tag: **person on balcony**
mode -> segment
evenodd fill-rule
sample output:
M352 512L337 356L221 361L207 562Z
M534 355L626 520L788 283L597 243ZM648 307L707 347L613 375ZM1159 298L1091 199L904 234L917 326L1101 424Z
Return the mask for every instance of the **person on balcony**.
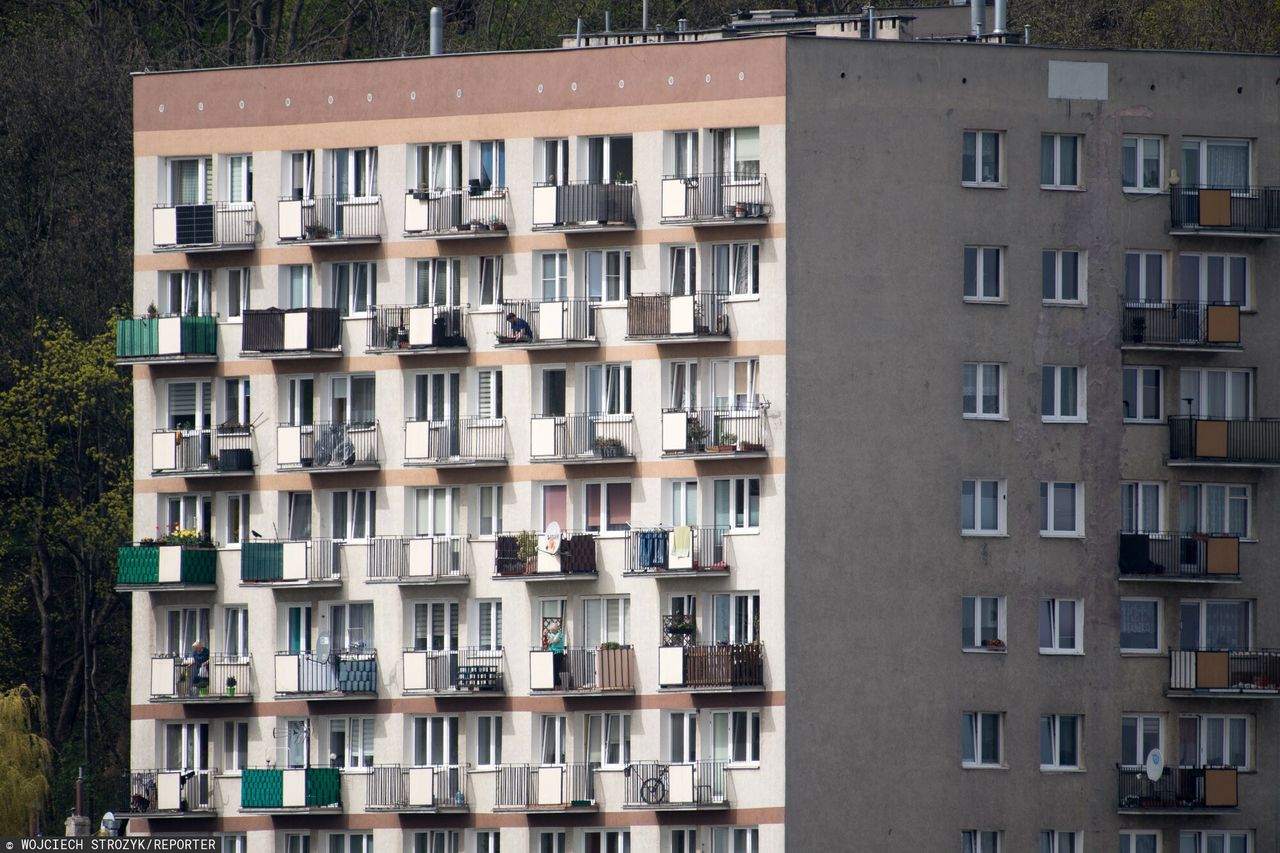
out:
M568 689L568 674L565 670L565 639L563 625L560 619L549 619L546 626L545 641L545 648L552 653L554 682L560 685L560 689Z
M506 316L507 321L511 328L511 340L516 341L532 342L534 337L532 328L528 322L513 312L509 312Z
M185 662L188 668L192 690L198 694L202 688L207 690L209 683L209 652L203 641L197 640L192 644L191 654Z

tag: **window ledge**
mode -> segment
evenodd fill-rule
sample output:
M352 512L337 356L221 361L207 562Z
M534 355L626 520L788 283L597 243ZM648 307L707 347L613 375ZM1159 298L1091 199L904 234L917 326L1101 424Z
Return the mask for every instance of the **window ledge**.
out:
M1147 189L1128 187L1122 187L1122 193L1129 195L1145 196L1168 195L1167 189Z
M989 532L985 531L975 531L961 530L961 536L968 538L1009 538L1008 532L998 531Z
M631 530L624 530L622 531L587 531L593 533L596 539L612 540L617 539L624 539L630 535Z
M997 182L988 182L962 181L961 186L965 188L996 190L1008 190L1008 184Z
M482 305L467 309L471 315L479 314L497 314L501 311L500 306Z
M1041 415L1041 422L1047 424L1088 424L1087 418L1064 418Z
M1040 189L1045 191L1058 192L1074 192L1078 193L1087 191L1085 187L1077 185L1049 185L1041 184Z
M1006 415L986 415L980 414L962 413L962 418L966 420L977 421L1009 422L1009 417Z
M1001 655L1007 653L1007 646L1002 648L990 647L962 647L962 652L968 654Z
M479 773L488 774L498 772L499 767L496 765L485 766L473 766L467 770L468 774L475 774Z
M1087 301L1077 300L1050 300L1042 299L1042 305L1047 307L1064 308L1073 308L1082 309L1088 307Z
M1081 650L1050 649L1046 648L1038 648L1039 654L1046 656L1071 657L1083 657L1085 653Z
M341 775L346 776L365 776L372 775L373 771L372 767L362 767L352 768L340 767L339 770Z
M611 300L609 301L599 301L594 303L595 308L614 309L625 308L628 306L628 302L624 300L622 301ZM603 767L602 767L599 769L608 769Z
M725 531L724 536L752 536L759 535L761 531L759 528L738 528Z
M964 296L963 301L967 304L1009 305L1009 303L1006 297L986 297Z
M739 770L756 770L760 769L760 761L749 761L747 762L726 762L726 769Z
M1123 657L1143 658L1164 659L1164 654L1162 650L1158 649L1145 650L1139 649L1121 649L1119 654Z
M987 771L1008 771L1008 765L1004 764L988 764L962 763L962 770Z
M1042 773L1049 774L1078 774L1086 772L1085 767L1064 767L1040 765L1039 769Z
M1061 532L1045 531L1041 529L1040 534L1041 538L1050 539L1075 539L1082 540L1086 538L1084 533L1079 531Z
M737 294L724 297L724 303L736 303L759 302L760 298L759 294Z
M1157 420L1151 419L1131 419L1127 418L1122 420L1125 425L1156 426L1165 426L1166 424L1164 419Z

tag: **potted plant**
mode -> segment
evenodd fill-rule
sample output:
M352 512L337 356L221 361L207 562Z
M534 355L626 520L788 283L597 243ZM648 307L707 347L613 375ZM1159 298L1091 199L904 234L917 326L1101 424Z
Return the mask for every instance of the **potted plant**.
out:
M764 445L760 443L742 441L740 444L740 449L744 452L754 452L756 453L764 451Z
M602 458L614 458L621 457L625 451L621 439L613 437L605 437L601 436L594 439L594 447L596 455Z
M488 219L488 225L489 229L495 231L506 230L505 223L499 219L496 215L491 215Z
M305 226L305 231L307 238L312 240L327 239L333 236L332 230L322 223L312 223Z
M526 573L531 574L536 571L537 537L533 531L523 529L516 537L517 558L524 563Z
M994 639L983 640L983 647L992 650L1003 651L1005 648L1005 642L1001 639L998 638Z
M734 452L737 448L737 442L738 438L735 433L727 432L722 432L719 436L715 446L716 452Z
M148 304L146 316L149 318L156 318L158 315L158 311L156 306L154 302Z
M686 429L687 437L687 449L691 452L701 451L708 432L697 417L690 417L687 421Z
M234 676L228 676L226 680L226 694L230 697L234 697L236 692L237 680Z

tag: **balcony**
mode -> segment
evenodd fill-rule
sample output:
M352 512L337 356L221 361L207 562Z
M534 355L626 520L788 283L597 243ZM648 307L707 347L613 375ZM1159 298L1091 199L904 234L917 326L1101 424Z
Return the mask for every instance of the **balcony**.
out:
M404 205L404 228L406 237L425 237L440 240L506 237L510 220L507 188L501 186L484 190L478 184L471 190L432 190L422 189L406 191Z
M258 233L255 204L251 202L218 202L214 203L179 205L158 205L153 208L153 247L156 252L200 252L253 249L257 243Z
M598 576L597 546L595 532L563 532L559 542L549 541L547 535L524 531L519 534L501 534L496 537L495 550L495 577L531 581L560 580L592 580Z
M505 418L484 418L467 416L450 420L406 420L405 435L404 465L409 466L436 467L489 467L507 465L507 437Z
M245 311L242 324L241 354L272 358L329 357L341 354L340 317L337 308L306 308L288 309L271 308Z
M502 695L505 691L504 656L503 650L472 648L440 650L404 649L403 654L403 691L408 695L461 696Z
M342 812L340 770L333 767L281 768L245 768L241 775L241 811L274 814Z
M623 573L629 576L677 577L725 577L730 569L726 552L726 539L727 527L701 526L680 526L672 527L633 528L628 535L626 560Z
M1230 698L1280 698L1280 650L1248 650L1170 649L1169 696L1206 696Z
M534 184L532 226L535 231L603 231L630 230L635 228L634 203L635 183L598 183L582 181L559 185L543 183Z
M277 652L275 658L275 698L337 699L377 695L378 674L375 650L362 648L323 655L307 652Z
M603 414L578 413L566 415L540 415L531 417L530 461L557 462L565 464L587 464L635 461L635 441L634 416L630 414Z
M142 543L119 547L117 562L117 589L137 589L212 590L216 588L217 568L217 550L211 545L194 545L159 543Z
M545 648L530 649L529 672L531 693L594 695L634 692L634 652L631 646L607 644L598 647L582 648L566 648L564 654L557 654Z
M372 583L425 584L465 584L470 582L471 550L466 536L434 536L402 537L374 537L369 543L366 581Z
M156 476L171 475L190 477L251 474L254 466L253 445L253 427L249 425L228 424L220 427L197 430L156 430L152 438L152 474Z
M342 581L338 551L340 542L330 539L294 540L252 539L241 543L241 585L270 586L340 586Z
M766 223L772 212L766 175L718 172L689 176L664 176L662 181L661 224L705 226Z
M217 653L211 655L205 673L193 672L194 665L176 653L152 655L150 671L150 701L154 703L206 703L219 704L252 701L255 693L251 655L232 655Z
M148 819L194 817L207 817L215 813L214 794L216 769L184 770L156 769L130 772L130 800L128 808L129 816Z
M758 406L732 409L707 408L693 409L664 409L662 415L662 453L665 458L721 459L765 456L765 410Z
M1241 349L1240 306L1233 304L1190 302L1133 302L1125 300L1122 304L1122 348L1132 350L1208 351L1237 351Z
M678 614L663 616L663 645L659 648L658 665L659 688L665 691L726 691L763 689L763 649L761 643L731 643L697 644L697 626L692 618Z
M389 353L395 355L411 355L448 349L465 350L467 346L463 325L464 309L458 306L436 305L414 305L410 306L383 306L375 309L370 323L367 351Z
M215 316L177 315L151 315L116 320L116 363L123 364L161 362L207 362L217 360L217 320Z
M1246 467L1272 467L1280 465L1280 418L1213 419L1186 416L1172 416L1168 418L1170 445L1168 465L1208 465Z
M367 778L366 809L371 811L416 812L466 811L468 807L465 793L466 769L465 765L450 765L405 767L398 765L375 765Z
M1280 234L1280 187L1216 186L1176 185L1170 187L1170 235L1189 235L1202 234L1218 236L1265 237Z
M710 809L723 809L728 807L726 784L726 761L703 760L689 763L639 762L629 764L624 771L624 809L685 810Z
M352 196L322 195L310 199L280 198L278 205L279 244L341 245L377 242L381 240L381 196Z
M682 295L664 294L633 294L627 300L627 339L654 341L658 343L687 343L705 341L729 341L729 321L726 309L727 292L700 291L693 294Z
M596 809L594 786L594 767L585 763L554 765L501 765L498 769L494 806L494 811L551 812L592 811Z
M496 316L496 344L498 348L523 349L558 349L597 346L595 319L595 303L587 299L575 298L559 300L503 300ZM514 336L507 315L513 314L528 323L532 331L532 338L520 339Z
M1238 773L1234 767L1164 767L1159 780L1151 781L1144 766L1118 766L1119 780L1118 812L1124 814L1172 814L1235 810L1238 805Z
M377 421L349 423L319 422L306 426L282 425L277 426L277 467L278 471L305 470L311 473L328 473L353 470L369 470L379 468L380 463Z
M1120 533L1119 564L1121 580L1142 581L1233 582L1240 580L1240 541L1238 537L1220 534L1150 532L1148 533Z

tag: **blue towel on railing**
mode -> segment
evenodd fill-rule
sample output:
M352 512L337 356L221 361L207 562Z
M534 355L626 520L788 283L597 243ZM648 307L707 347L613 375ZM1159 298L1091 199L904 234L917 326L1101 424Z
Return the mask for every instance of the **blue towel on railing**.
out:
M668 540L668 533L664 530L652 530L650 531L640 531L637 535L639 550L639 566L645 568L667 568Z

